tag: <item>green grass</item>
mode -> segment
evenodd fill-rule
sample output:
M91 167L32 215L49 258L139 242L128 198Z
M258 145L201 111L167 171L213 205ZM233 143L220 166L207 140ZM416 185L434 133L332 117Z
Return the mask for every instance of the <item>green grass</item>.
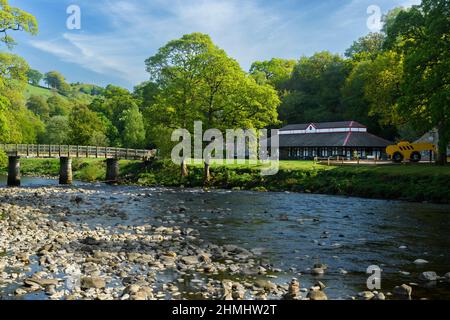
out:
M72 93L67 97L53 90L43 87L34 86L30 84L27 84L25 91L25 95L26 99L33 95L42 96L46 98L48 98L56 94L58 96L62 98L68 102L74 99L82 103L84 103L89 104L94 98L94 96L76 91Z
M33 95L43 96L48 98L56 94L62 97L59 93L54 92L51 90L43 87L39 87L28 84L25 90L25 94L26 98L28 98Z

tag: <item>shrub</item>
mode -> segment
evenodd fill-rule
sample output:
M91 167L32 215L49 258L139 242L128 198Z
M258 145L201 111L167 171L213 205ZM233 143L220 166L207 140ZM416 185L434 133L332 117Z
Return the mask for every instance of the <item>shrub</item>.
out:
M8 159L6 153L2 150L0 150L0 169L6 169L6 168L8 164Z

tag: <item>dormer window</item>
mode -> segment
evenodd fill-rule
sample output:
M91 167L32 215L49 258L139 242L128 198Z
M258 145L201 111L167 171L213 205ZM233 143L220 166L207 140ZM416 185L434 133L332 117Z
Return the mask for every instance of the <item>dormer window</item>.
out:
M311 133L316 132L316 129L314 125L312 124L311 124L307 127L306 132L307 133Z

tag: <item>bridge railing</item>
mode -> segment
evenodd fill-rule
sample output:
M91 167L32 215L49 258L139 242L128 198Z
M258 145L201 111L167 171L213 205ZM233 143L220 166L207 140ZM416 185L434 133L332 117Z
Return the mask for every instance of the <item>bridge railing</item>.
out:
M156 150L133 149L110 147L88 146L67 145L23 144L0 144L0 149L4 150L7 155L12 156L40 157L45 158L62 157L85 158L108 158L129 159L134 160L151 158L155 156Z

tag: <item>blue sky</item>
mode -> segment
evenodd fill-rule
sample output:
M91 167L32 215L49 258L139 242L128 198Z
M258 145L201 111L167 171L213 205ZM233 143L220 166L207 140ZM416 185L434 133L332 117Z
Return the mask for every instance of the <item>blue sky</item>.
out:
M356 39L370 32L367 23L369 6L376 4L384 13L395 7L417 5L421 0L266 0L77 0L10 0L10 4L32 13L38 18L39 32L37 36L15 33L15 37L19 44L13 51L26 58L32 68L42 71L57 70L63 73L70 82L92 83L104 86L110 83L130 88L148 78L145 68L144 60L153 54L168 41L192 32L209 33L214 42L239 62L244 70L248 70L252 62L276 57L297 59L301 56L324 50L342 54ZM67 7L74 4L81 8L81 30L70 30L66 29Z

